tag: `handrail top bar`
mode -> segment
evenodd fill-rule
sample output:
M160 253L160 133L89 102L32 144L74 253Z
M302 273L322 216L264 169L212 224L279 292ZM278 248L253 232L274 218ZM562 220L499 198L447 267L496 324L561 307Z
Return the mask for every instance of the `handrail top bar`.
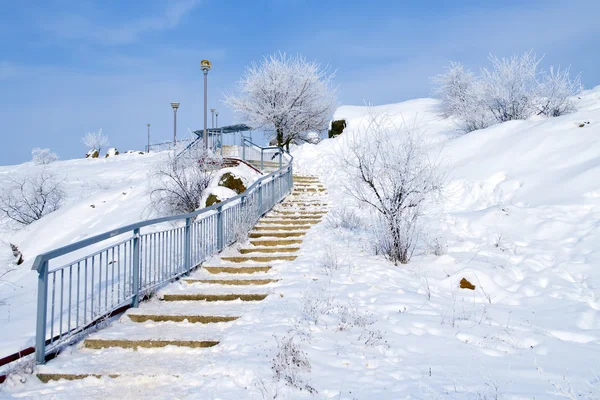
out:
M156 218L138 222L120 227L79 241L68 245L51 250L41 254L37 255L31 269L38 271L43 263L50 260L80 249L101 241L147 226L172 221L192 218L202 214L210 212L232 203L239 199L247 196L246 192L249 192L264 181L279 175L289 168L294 157L290 155L292 158L288 164L280 169L260 178L256 181L244 192L226 200L208 207L197 210L191 213ZM281 148L284 152L286 150Z

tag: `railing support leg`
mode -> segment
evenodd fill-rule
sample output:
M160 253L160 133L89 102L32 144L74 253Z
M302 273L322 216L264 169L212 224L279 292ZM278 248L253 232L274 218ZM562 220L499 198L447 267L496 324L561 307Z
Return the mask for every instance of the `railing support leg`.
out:
M279 155L279 169L283 168L282 167L282 160L283 150L280 150Z
M132 284L132 307L137 308L139 305L140 281L140 229L138 228L134 230L133 243L133 248L132 252L133 260L132 267L133 265Z
M191 268L191 218L186 218L185 234L184 249L184 271L189 272Z
M46 332L47 310L48 275L48 261L43 261L38 270L38 296L37 309L36 334L35 357L37 364L45 364L46 342Z
M258 213L259 219L262 215L262 211L263 207L262 200L262 182L259 182L258 189Z
M264 170L264 151L265 150L261 149L261 165L260 163L261 167L261 172L265 171Z
M222 207L218 207L217 210L217 247L219 251L223 250L224 245L223 230L223 220Z

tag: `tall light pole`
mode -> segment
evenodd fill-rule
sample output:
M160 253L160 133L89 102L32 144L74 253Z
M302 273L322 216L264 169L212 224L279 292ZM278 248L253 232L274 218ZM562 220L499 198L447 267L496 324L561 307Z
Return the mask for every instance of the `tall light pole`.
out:
M219 113L217 110L215 114L216 116L216 126L214 127L218 128L219 124L218 123L218 119Z
M210 109L211 113L212 120L212 124L211 128L215 129L215 113L216 109L212 108Z
M147 123L147 153L151 152L150 151L150 128L151 124L149 123Z
M208 144L207 121L207 77L208 73L212 66L211 62L208 60L202 60L200 64L202 70L204 74L204 132L203 134L204 148L208 150Z
M177 130L176 117L177 109L179 108L180 104L181 103L175 102L171 102L171 107L173 108L174 114L174 138L173 143L174 141L174 148L176 144L176 128Z

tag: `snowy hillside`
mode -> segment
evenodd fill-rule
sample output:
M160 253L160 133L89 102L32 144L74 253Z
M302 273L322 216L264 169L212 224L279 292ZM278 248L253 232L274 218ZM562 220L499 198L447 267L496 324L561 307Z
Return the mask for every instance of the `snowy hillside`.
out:
M345 194L339 157L370 111L366 107L340 107L334 118L347 120L348 126L340 137L294 148L296 174L317 175L328 191L312 195L307 192L290 199L330 204L329 216L312 227L298 244L297 258L288 262L274 261L272 270L259 276L274 279L264 287L251 287L252 292L269 294L263 301L245 303L237 299L230 305L215 302L214 307L245 307L238 321L201 326L145 323L148 334L178 328L188 335L218 337L220 344L211 348L190 350L178 347L133 351L115 348L93 351L76 345L36 372L55 371L101 375L71 382L59 381L45 384L30 376L12 377L7 384L7 392L31 397L54 396L61 398L102 397L188 398L251 399L282 398L307 399L542 399L547 398L600 399L600 371L596 365L600 352L600 87L582 94L577 113L557 118L510 122L460 136L451 120L440 117L437 100L423 99L372 108L370 112L388 113L398 125L421 130L432 157L438 157L449 173L442 206L428 210L426 237L447 242L447 252L439 257L419 249L409 264L398 266L373 253L369 226L373 221L370 211ZM86 160L70 161L82 180L93 174L107 189L85 194L64 212L86 225L107 224L106 229L144 216L143 187L134 186L150 159L132 157L102 163L122 163L127 173L85 171ZM11 323L3 325L31 333L34 314L32 288L29 284L8 299ZM363 221L352 230L334 226L336 209L353 209ZM157 294L186 294L209 287L203 282L198 288L178 281ZM125 316L99 335L126 337L130 323ZM221 267L231 264L220 259L238 253L237 245L207 263ZM64 233L53 225L62 242L78 238L91 231ZM113 211L109 220L87 209L92 203ZM21 244L27 254L47 248L37 235L39 243ZM475 285L475 290L460 289L459 283L463 277ZM141 310L163 307L158 299L142 305ZM25 312L16 312L18 301L31 301ZM233 289L217 285L216 292L222 294ZM135 195L139 203L119 200ZM23 268L23 282L33 276ZM289 212L282 206L276 213Z
M157 163L163 162L167 152L145 154L124 154L104 159L79 159L55 162L47 165L34 165L31 161L20 165L0 167L0 185L6 185L10 178L17 179L24 176L33 176L41 171L47 171L62 183L65 194L65 203L60 209L25 227L18 230L7 224L0 226L0 276L3 271L12 270L0 279L0 358L34 344L37 280L37 272L31 270L34 258L39 254L112 229L156 216L150 207L149 188L149 175ZM211 190L218 191L222 200L236 194L223 187L217 188L219 178L226 172L235 170L236 176L240 175L247 185L257 179L258 173L245 166L222 169L211 183ZM15 244L23 254L25 262L16 267L9 243Z
M599 372L594 362L600 351L600 87L583 93L578 103L579 112L558 118L509 122L461 136L454 130L452 122L438 115L437 100L424 99L373 108L370 113L389 113L398 126L418 127L431 146L431 155L439 158L449 171L449 180L442 209L431 214L427 222L430 237L442 237L448 244L448 254L441 257L418 255L407 266L382 268L372 263L367 236L330 233L341 252L356 266L355 277L367 285L361 295L385 323L381 323L393 351L382 352L379 365L393 363L396 368L389 372L397 383L414 389L403 393L430 393L421 398L445 398L442 393L481 393L492 399L498 394L523 398L547 398L552 392L579 398L600 398ZM333 203L355 207L367 221L371 216L342 191L343 182L337 162L350 137L364 121L369 111L364 107L340 107L333 119L346 119L348 126L340 137L315 145L302 145L293 152L299 172L319 175L328 187ZM459 281L464 277L477 286L475 291L459 289ZM334 284L330 290L341 293L346 284Z

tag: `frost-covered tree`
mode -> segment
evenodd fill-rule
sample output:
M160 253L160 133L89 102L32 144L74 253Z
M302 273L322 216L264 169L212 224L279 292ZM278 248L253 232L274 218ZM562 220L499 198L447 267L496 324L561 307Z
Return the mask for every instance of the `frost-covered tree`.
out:
M47 148L43 149L39 148L34 148L31 153L32 155L32 160L35 164L40 165L44 165L52 163L59 159L58 155Z
M225 102L255 127L265 129L277 145L289 149L289 145L309 141L308 133L312 131L321 131L327 128L329 117L334 108L337 89L332 86L333 73L314 62L310 62L300 55L290 57L284 53L279 53L264 58L260 66L254 63L246 69L245 76L237 83L238 95L227 95Z
M429 158L419 134L410 130L397 127L387 115L371 114L367 120L349 140L348 145L341 155L342 168L348 179L345 189L349 195L370 206L376 211L381 228L377 233L376 238L378 243L376 247L393 261L405 264L409 262L416 245L419 231L419 222L425 202L433 199L440 190L444 182L444 174L438 162Z
M27 225L58 209L62 204L65 197L65 193L62 187L62 183L55 178L51 173L45 171L35 175L30 175L20 179L14 178L9 178L8 184L4 186L0 194L0 213L9 219L21 225Z
M492 70L481 69L481 79L483 83L484 98L488 107L498 122L527 119L536 112L536 94L538 86L538 66L541 61L531 51L520 56L513 56L509 58L499 58L491 54L489 58L492 64Z
M583 89L579 74L573 79L571 79L570 68L562 69L551 66L548 71L544 72L538 90L538 114L551 117L555 117L569 113L576 110L572 98L580 93Z
M576 110L572 98L581 92L582 88L580 77L571 78L569 69L551 68L547 71L539 69L540 59L531 51L522 55L508 58L499 58L491 54L489 58L492 65L490 69L483 68L478 76L465 69L461 64L452 62L444 74L436 76L433 80L436 85L436 93L441 100L441 109L445 115L454 117L463 131L468 132L498 123L513 120L523 120L537 114L555 117Z
M481 82L471 71L466 69L462 64L455 62L450 62L450 65L444 74L437 75L432 79L436 87L435 93L441 100L441 107L443 115L456 117L460 129L467 132L485 128L495 123L495 119L485 102L483 95L483 86Z
M222 158L210 151L205 151L202 146L192 148L178 156L173 152L168 152L165 157L159 160L151 174L149 195L153 209L159 213L174 215L192 212L202 206L200 202L204 191L209 185L216 172L222 164Z
M89 132L81 139L83 144L90 150L96 150L101 153L101 150L109 145L109 141L108 136L103 134L103 130L101 129L97 132Z

